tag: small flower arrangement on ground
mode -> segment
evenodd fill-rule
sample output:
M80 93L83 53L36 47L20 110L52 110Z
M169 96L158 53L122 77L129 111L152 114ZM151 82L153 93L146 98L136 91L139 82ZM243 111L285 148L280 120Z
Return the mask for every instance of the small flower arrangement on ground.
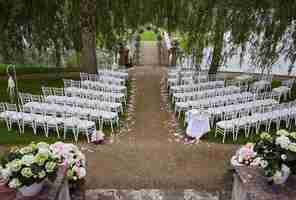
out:
M255 151L254 150L254 144L252 143L247 143L247 144L241 147L232 158L231 161L232 165L237 166L245 165L248 166L252 166L256 163L253 161L256 159L256 155L257 155Z
M280 184L284 183L290 174L296 174L296 132L289 133L288 131L284 130L279 130L275 135L271 135L267 133L262 133L260 141L256 143L254 149L257 153L257 157L261 159L259 163L264 170L265 176L269 177L272 182Z
M0 178L1 182L5 182L10 188L19 188L25 186L29 186L35 183L39 183L46 179L54 179L56 175L59 165L66 165L67 169L67 177L72 181L82 179L86 176L85 161L85 157L83 153L79 150L77 146L60 142L55 143L51 145L41 142L36 144L32 142L30 145L20 148L14 148L6 155L2 159L0 165Z

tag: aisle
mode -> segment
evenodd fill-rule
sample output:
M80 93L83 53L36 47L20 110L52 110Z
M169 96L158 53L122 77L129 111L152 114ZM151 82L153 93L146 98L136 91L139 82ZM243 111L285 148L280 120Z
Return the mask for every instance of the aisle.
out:
M169 113L164 107L167 102L163 102L162 82L166 72L166 68L154 65L148 66L137 66L130 70L136 89L134 99L133 117L128 122L128 127L124 128L118 136L114 138L114 143L110 145L96 146L93 152L87 152L88 166L87 188L94 188L138 189L153 188L166 190L185 189L196 189L199 191L219 192L227 188L232 177L227 171L229 160L236 146L202 143L190 146L175 141L173 134L177 131L176 122L172 121L172 113ZM155 55L156 47L153 48L149 47L151 54L146 50L144 55L150 58L145 60L156 59L150 55Z
M143 41L145 42L141 42L140 56L140 60L139 65L141 66L145 66L158 65L159 61L158 60L158 54L157 56L158 50L155 41Z

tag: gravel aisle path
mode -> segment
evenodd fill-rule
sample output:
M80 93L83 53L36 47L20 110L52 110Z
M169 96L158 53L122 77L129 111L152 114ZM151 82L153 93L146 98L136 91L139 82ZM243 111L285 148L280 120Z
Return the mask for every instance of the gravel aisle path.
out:
M134 86L134 94L132 94L132 104L129 110L130 114L127 124L114 139L114 144L92 147L93 152L87 152L88 167L87 188L94 188L139 189L191 189L202 191L219 192L229 188L229 184L232 177L228 171L229 165L229 159L233 153L236 147L232 145L208 144L204 142L193 145L185 145L177 141L173 134L179 131L177 125L176 121L171 113L166 108L167 103L164 96L163 85L166 68L154 65L148 61L155 59L157 50L155 45L150 43L144 44L143 51L145 66L137 67L137 66L130 70Z

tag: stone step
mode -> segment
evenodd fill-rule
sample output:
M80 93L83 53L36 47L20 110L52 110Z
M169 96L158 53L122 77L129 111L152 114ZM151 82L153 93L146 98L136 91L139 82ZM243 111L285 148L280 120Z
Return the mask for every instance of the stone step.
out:
M218 194L213 194L205 192L201 192L194 190L189 189L187 190L166 190L152 189L130 190L125 190L105 189L96 189L92 190L87 190L86 193L86 199L89 200L219 200Z

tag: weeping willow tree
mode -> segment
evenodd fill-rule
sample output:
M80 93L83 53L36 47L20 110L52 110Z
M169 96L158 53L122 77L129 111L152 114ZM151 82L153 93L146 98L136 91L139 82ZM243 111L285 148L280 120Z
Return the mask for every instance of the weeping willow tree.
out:
M116 52L119 42L124 43L140 27L146 24L150 24L170 32L177 32L186 39L187 50L194 48L196 53L197 61L201 62L204 57L203 53L205 49L211 49L211 54L209 62L209 73L216 73L220 66L234 55L239 54L242 63L246 53L251 54L251 59L253 64L263 70L269 70L271 65L279 59L279 55L284 55L290 62L292 67L296 59L296 34L295 23L296 2L292 0L261 0L243 0L239 1L231 0L220 1L216 0L118 0L45 0L41 1L35 0L0 0L0 55L5 62L23 62L25 49L32 48L32 52L40 55L50 49L55 52L56 65L60 65L60 58L64 51L73 50L82 53L82 64L85 71L93 72L97 69L96 47L102 47Z
M191 12L188 12L188 24L178 28L186 34L191 46L196 46L199 51L197 54L201 62L203 50L208 47L212 47L212 52L209 73L216 73L219 67L226 61L234 55L240 50L241 64L247 49L250 51L252 63L263 70L270 69L271 65L276 62L280 55L284 54L291 63L295 63L295 46L296 42L295 19L296 15L295 11L296 5L296 1L232 1L191 1L193 4ZM228 35L227 41L224 37Z
M56 64L58 66L60 65L61 55L65 49L70 48L72 41L68 34L69 32L64 16L67 10L67 6L65 1L54 0L50 1L27 1L17 0L13 1L3 0L0 3L0 54L4 62L24 62L25 57L24 50L29 49L34 56L42 55L42 53L50 50L54 51Z

